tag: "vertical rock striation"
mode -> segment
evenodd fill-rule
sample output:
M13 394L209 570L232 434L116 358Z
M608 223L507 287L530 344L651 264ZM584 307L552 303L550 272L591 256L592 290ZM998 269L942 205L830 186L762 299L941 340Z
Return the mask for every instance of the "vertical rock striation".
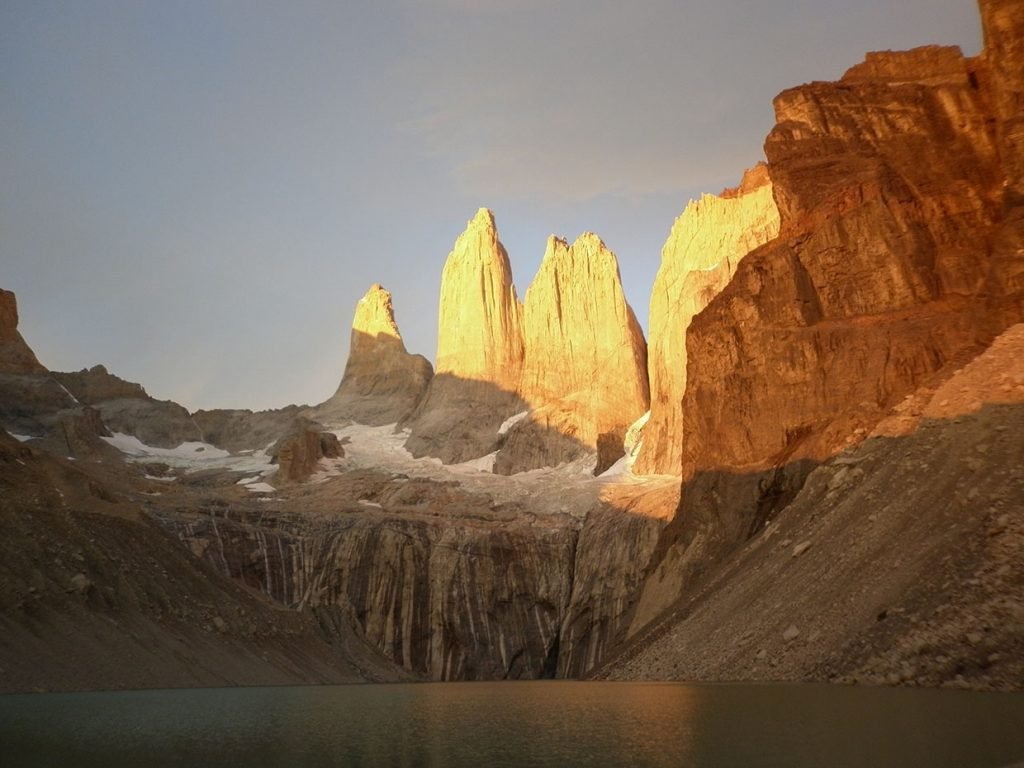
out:
M691 321L730 281L741 259L749 252L778 235L779 219L766 166L759 164L745 173L740 187L723 191L721 196L707 195L688 204L682 215L676 219L662 251L662 262L656 277L650 301L648 354L651 395L651 415L643 433L643 443L633 468L639 474L678 474L681 470L682 436L682 411L680 406L686 387L686 333Z
M428 483L406 484L401 492L430 496L428 511L372 511L363 506L317 519L264 511L198 514L190 521L169 517L163 520L194 552L229 577L237 579L286 606L316 612L322 623L354 628L359 636L407 671L432 680L530 679L555 675L560 624L569 601L576 533L571 520L499 516L483 501Z
M622 443L627 427L648 409L649 393L646 372L646 344L639 324L624 296L616 257L597 236L586 232L570 247L565 241L551 236L540 268L526 294L524 306L524 356L520 393L531 409L530 417L514 425L496 459L495 471L507 474L555 464L574 458L583 450L595 450L602 438L618 445L617 457L622 455Z
M425 398L407 425L412 432L405 446L416 456L431 455L450 463L482 456L496 449L499 427L508 417L523 409L518 393L523 358L522 307L516 295L508 256L498 237L492 212L481 208L456 241L443 270L439 310L438 347L435 375Z
M315 409L315 417L321 419L344 418L371 425L379 425L400 422L412 414L423 397L433 375L433 369L426 358L408 353L395 320L391 294L378 284L374 284L357 304L352 326L349 354L342 380L335 395Z

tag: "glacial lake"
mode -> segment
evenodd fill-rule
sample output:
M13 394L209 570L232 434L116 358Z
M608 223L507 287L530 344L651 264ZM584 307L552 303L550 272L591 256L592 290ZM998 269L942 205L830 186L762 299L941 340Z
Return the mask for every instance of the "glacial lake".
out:
M777 766L782 767L907 766L996 768L1024 760L1024 695L955 691L800 685L699 685L664 683L547 682L469 683L213 689L0 696L0 763L7 768L19 766L377 766Z

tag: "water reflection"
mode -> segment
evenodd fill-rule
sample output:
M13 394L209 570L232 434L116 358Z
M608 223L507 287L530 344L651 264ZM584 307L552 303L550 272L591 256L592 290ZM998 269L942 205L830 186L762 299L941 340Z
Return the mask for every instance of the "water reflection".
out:
M823 686L694 686L671 684L532 682L202 690L0 697L0 737L4 765L245 765L372 766L622 766L944 766L993 768L1024 758L1024 697L944 691L858 689Z

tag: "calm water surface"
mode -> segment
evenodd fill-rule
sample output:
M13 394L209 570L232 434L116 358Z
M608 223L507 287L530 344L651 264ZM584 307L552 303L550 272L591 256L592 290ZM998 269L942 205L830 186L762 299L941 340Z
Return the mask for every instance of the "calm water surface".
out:
M0 696L0 763L4 766L220 766L786 766L934 766L993 768L1024 760L1024 696L965 692L792 685L692 685L661 683L550 682L331 686Z

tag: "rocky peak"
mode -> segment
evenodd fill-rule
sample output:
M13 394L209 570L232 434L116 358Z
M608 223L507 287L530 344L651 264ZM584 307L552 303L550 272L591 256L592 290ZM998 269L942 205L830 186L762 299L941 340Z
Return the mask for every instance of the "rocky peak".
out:
M391 294L376 282L357 303L352 325L349 353L342 380L334 396L314 410L315 417L322 419L351 419L371 425L395 423L407 418L416 408L425 393L433 374L432 366L424 357L407 353L395 318Z
M522 306L517 297L508 255L499 239L492 212L482 207L457 239L443 269L440 295L436 373L426 397L407 424L411 434L405 446L416 456L431 455L450 463L476 458L495 450L500 424L523 408L518 392L523 357Z
M492 211L482 207L457 239L443 269L439 313L437 371L468 380L487 381L509 391L516 390L522 361L521 305L516 294L508 255L499 239Z
M744 173L740 186L725 190L722 196L704 195L699 201L691 201L675 222L662 251L662 261L652 290L649 319L649 369L651 392L651 416L644 430L643 443L633 471L644 474L677 474L681 471L682 423L681 402L686 389L687 354L686 333L691 321L728 284L741 260L746 254L777 236L779 229L779 215L773 197L773 189L766 164L760 163Z
M96 405L104 401L131 398L152 400L145 390L140 384L127 381L109 372L103 365L97 364L91 368L73 372L54 372L53 376L81 403L89 405Z
M967 62L958 46L947 46L929 45L906 51L884 51L866 53L864 62L849 68L840 80L845 83L875 81L889 85L908 84L933 86L943 84L958 84L968 76Z
M396 343L402 345L402 350L405 351L404 344L395 319L391 294L378 283L374 283L363 297L358 301L352 325L352 344L353 350L357 344L363 344L369 339L382 343Z
M19 319L16 296L13 292L0 289L0 373L21 374L44 374L48 371L39 361L18 330Z
M717 197L726 199L741 197L771 184L770 174L766 163L762 161L744 171L739 186L724 189Z
M626 420L627 425L646 410L646 377L636 363L646 359L645 342L634 314L625 299L616 257L597 235L588 232L579 236L570 247L565 240L553 236L548 239L545 254L538 272L526 293L524 305L524 338L525 354L521 390L523 397L532 404L563 398L582 389L599 389L597 381L604 381L625 399L619 402L632 412L640 403L644 406Z
M570 247L564 239L549 237L541 266L526 294L524 306L524 357L520 393L534 413L511 429L510 435L496 462L496 472L517 472L573 458L564 438L571 438L579 449L596 449L600 438L616 442L620 449L627 427L647 409L649 397L646 372L646 344L639 324L624 296L616 257L596 234L584 233Z

